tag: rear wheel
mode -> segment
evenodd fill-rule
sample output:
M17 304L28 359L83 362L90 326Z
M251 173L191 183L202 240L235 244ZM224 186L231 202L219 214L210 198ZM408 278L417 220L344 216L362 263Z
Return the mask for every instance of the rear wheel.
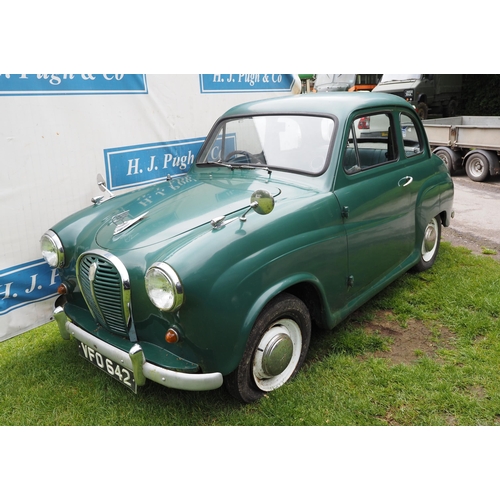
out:
M299 371L306 357L309 345L311 332L311 322L309 312L304 303L293 295L284 293L275 298L267 305L259 316L251 331L244 354L236 370L225 377L225 386L229 393L234 397L246 403L254 402L262 397L266 393L273 391L287 382Z
M489 175L490 162L487 156L481 152L477 152L470 154L467 158L465 167L468 177L474 181L479 182L486 180Z
M441 237L441 221L439 215L430 220L425 229L422 241L420 247L420 259L413 269L417 272L421 272L431 268L435 261L439 250Z

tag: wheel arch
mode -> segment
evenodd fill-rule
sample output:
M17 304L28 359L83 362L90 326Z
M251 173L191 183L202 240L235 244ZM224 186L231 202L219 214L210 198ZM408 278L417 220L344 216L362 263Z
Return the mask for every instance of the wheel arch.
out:
M428 100L427 95L426 93L422 93L418 95L418 98L417 103L423 103L428 104Z
M308 273L300 273L286 278L269 287L257 298L249 309L243 325L243 329L246 337L253 326L259 315L269 302L282 293L288 293L303 301L309 311L312 321L319 325L325 324L326 300L324 291L318 278Z
M440 185L432 185L428 184L419 194L417 202L418 209L415 214L416 216L415 225L415 250L419 248L426 227L429 221L434 217L439 216L441 225L449 226L451 218L452 204L452 199L444 201L442 192L444 188Z
M439 146L433 150L433 154L441 158L447 167L450 175L456 171L463 169L463 162L462 158L460 154L449 147L443 146Z
M252 329L260 315L269 303L281 294L288 293L301 300L305 305L309 312L312 323L322 325L327 323L325 316L327 311L325 294L319 281L315 276L307 273L300 273L284 279L267 288L248 305L242 324L237 336L234 337L235 342L232 346L232 356L230 360L223 371L224 376L233 371L238 365L245 351L247 343Z
M439 221L442 226L447 227L451 224L451 221L452 215L450 214L445 210L444 210L437 214L437 217L439 217Z

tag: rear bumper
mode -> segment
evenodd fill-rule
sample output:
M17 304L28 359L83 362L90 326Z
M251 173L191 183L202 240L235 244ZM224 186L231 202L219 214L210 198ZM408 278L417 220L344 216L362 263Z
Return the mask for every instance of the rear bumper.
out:
M138 386L144 385L147 379L170 388L193 391L203 391L216 389L222 386L223 380L222 373L192 374L184 373L166 369L146 361L140 343L135 343L128 352L117 348L105 342L72 323L66 315L62 307L55 307L54 318L57 323L62 337L67 340L72 336L122 366L133 372Z

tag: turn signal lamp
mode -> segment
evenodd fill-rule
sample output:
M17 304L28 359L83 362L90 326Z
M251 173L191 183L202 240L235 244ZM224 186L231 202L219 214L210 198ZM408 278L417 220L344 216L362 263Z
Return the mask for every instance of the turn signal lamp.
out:
M179 339L179 335L178 334L174 329L170 328L166 333L165 338L166 342L171 344L176 343L177 343Z

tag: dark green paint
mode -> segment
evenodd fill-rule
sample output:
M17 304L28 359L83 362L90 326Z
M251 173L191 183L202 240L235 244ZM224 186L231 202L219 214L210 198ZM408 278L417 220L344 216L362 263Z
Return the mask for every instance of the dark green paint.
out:
M263 170L230 170L224 167L194 167L186 175L110 199L72 215L51 228L60 236L65 248L66 267L60 270L61 280L75 284L75 263L81 252L99 248L108 250L123 262L130 275L133 318L138 338L150 362L182 371L220 372L225 375L235 369L241 358L249 332L263 307L274 296L291 288L305 299L313 298L317 305L315 319L329 329L416 263L419 258L419 244L426 224L435 214L444 213L444 224L449 225L453 192L452 182L442 162L431 155L428 145L420 157L389 164L371 171L349 176L339 166L351 118L363 112L381 109L396 113L403 109L414 117L413 109L401 99L389 95L365 93L307 94L240 105L227 112L226 116L273 113L303 113L333 115L337 126L329 168L318 177L275 171L270 176ZM145 291L144 275L148 267L156 261L165 261L176 271L184 286L185 302L177 313L162 313L152 305ZM66 313L78 324L118 347L128 350L132 343L96 326L80 295L75 291L69 295ZM268 216L249 211L246 222L235 221L220 229L214 229L209 221L219 216L238 217L247 211L252 193L258 189L268 190L275 198L275 208ZM146 218L114 237L112 217L128 210L131 219L147 212ZM403 172L411 172L415 179L410 190L393 187ZM171 325L181 333L181 341L173 346L165 343L164 334Z

